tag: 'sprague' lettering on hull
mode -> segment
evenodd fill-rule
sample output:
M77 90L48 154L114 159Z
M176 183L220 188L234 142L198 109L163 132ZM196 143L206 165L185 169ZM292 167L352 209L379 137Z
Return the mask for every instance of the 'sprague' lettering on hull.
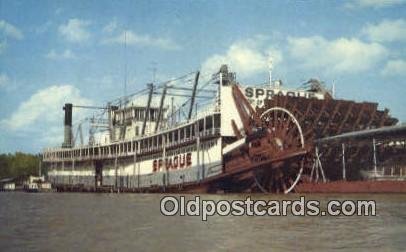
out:
M300 90L296 91L292 90L274 89L260 88L248 87L246 88L245 89L245 95L248 99L251 104L255 106L260 106L264 105L264 100L272 99L275 96L284 96L299 97L303 97L309 99L311 98L324 99L324 97L322 94L304 91Z
M163 167L164 165L166 170L190 167L192 164L192 157L191 153L186 153L188 154L184 154L176 155L172 157L167 157L164 164L163 159L158 159L153 161L153 171L156 172L160 171Z

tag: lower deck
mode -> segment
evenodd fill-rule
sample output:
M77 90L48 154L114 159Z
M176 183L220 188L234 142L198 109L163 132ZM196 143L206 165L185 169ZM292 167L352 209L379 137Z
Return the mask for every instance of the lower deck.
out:
M201 143L186 145L178 149L159 152L148 155L138 155L118 156L108 159L78 160L75 159L56 162L46 162L47 174L49 182L55 187L77 188L89 188L85 190L97 190L97 188L111 188L115 190L118 188L122 191L127 190L138 190L157 187L161 188L173 186L182 186L188 184L199 183L211 177L221 174L223 170L222 150L221 137L209 139Z

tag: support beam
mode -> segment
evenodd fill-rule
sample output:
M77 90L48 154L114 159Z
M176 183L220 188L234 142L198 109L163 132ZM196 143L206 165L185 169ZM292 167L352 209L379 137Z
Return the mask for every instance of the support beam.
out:
M110 102L109 102L107 106L108 110L108 125L109 137L109 141L111 142L115 141L115 137L114 126L116 125L113 125L113 110L116 108L112 106Z
M323 178L323 182L325 183L327 182L326 177L324 173L324 172L320 158L321 156L318 151L317 149L317 156L318 166L321 172L322 178Z
M346 172L345 157L345 145L346 144L342 143L342 172L343 180L346 180Z
M188 120L190 120L192 115L195 99L196 93L198 83L199 75L200 77L200 73L199 70L196 74L194 83L193 88L191 100L188 116Z
M316 178L315 182L318 182L319 174L320 171L322 177L323 183L326 183L327 180L326 179L320 158L321 158L322 154L320 154L318 146L316 146L315 149L315 153L314 164L313 164L310 177L311 177L311 181L313 178L313 172L316 172Z
M171 118L170 116L171 120L171 126L170 124L171 128L175 123L174 112L174 97L171 97Z
M195 128L196 142L197 164L197 177L200 182L200 180L201 173L200 170L201 170L200 163L200 143L199 126L199 122L195 123Z
M165 98L167 90L167 86L165 85L163 89L163 92L161 98L158 114L157 120L155 126L155 132L157 132L159 128L159 125L161 120L163 108Z
M374 171L374 175L376 178L377 174L377 162L376 147L376 141L374 137L373 139L373 155Z
M143 124L141 133L142 137L145 133L145 131L147 119L149 116L149 112L152 98L153 92L153 85L151 82L149 85L148 83L149 93L148 100L146 109Z
M189 91L193 91L193 87L191 88L185 87L169 86L168 87L169 89L174 90ZM202 92L212 93L216 93L217 92L216 90L204 89L199 89L199 93Z
M104 110L108 108L106 107L96 106L92 106L76 105L71 106L74 108L90 109L95 109Z
M118 185L118 166L117 168L118 157L117 148L116 151L114 163L115 175L115 189L117 189Z
M166 94L169 96L178 97L183 97L188 98L191 96L187 94L168 93ZM210 99L214 97L210 96L197 96L196 94L195 98L206 99ZM164 93L162 92L154 92L154 94L158 95L162 95Z

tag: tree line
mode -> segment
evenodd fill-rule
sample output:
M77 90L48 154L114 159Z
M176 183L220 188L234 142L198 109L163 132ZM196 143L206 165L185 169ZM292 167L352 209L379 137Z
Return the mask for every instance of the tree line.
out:
M10 154L0 154L0 178L16 177L24 175L38 175L40 156L38 155L29 154L20 152L17 152L13 154L9 153Z

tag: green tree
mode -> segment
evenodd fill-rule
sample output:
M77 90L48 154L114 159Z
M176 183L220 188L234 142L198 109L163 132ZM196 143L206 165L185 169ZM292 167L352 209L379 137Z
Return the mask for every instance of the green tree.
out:
M0 178L9 177L15 177L23 175L38 175L39 156L37 155L28 154L20 152L17 152L13 154L0 154Z

